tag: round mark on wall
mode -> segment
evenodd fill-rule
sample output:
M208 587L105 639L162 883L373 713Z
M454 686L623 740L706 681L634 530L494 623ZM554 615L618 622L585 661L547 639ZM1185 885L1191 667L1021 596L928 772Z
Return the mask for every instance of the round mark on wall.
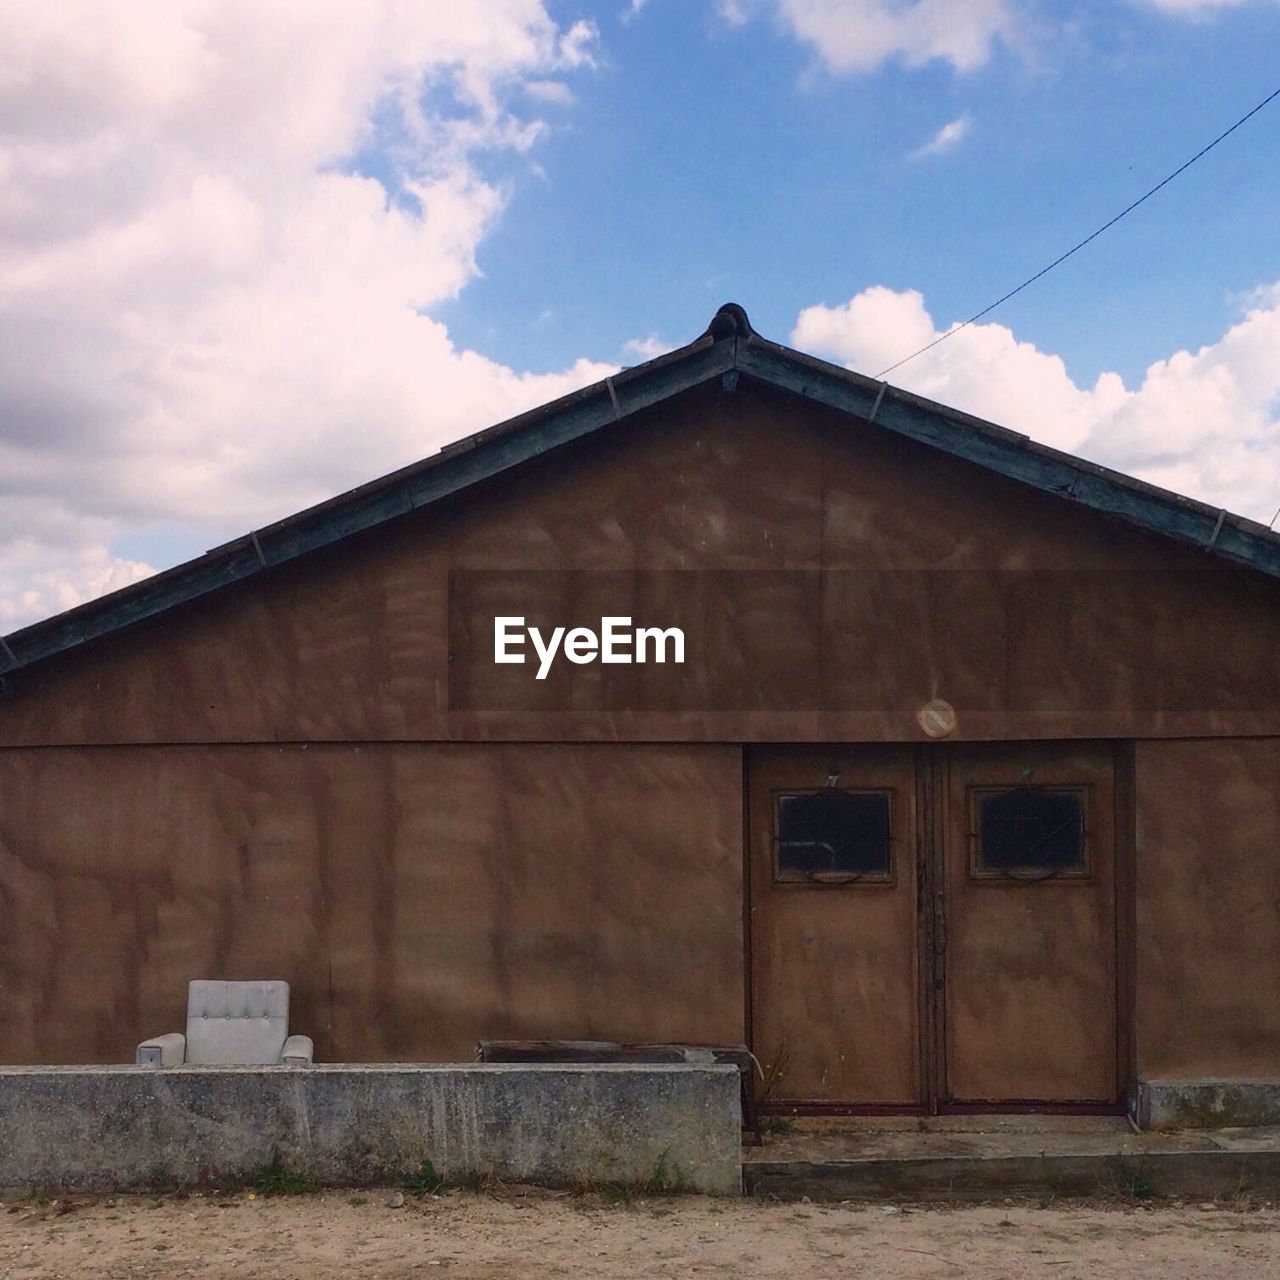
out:
M941 699L933 699L922 706L917 714L917 720L924 733L931 738L944 738L949 736L955 731L958 722L955 708L948 702Z

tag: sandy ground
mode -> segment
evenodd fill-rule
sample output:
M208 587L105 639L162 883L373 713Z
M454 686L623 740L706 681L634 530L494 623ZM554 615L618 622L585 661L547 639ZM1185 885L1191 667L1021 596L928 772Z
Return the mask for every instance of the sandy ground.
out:
M1280 1209L1249 1205L1003 1205L979 1207L791 1204L684 1197L611 1203L600 1198L507 1188L491 1194L460 1192L420 1200L384 1191L250 1199L246 1194L6 1204L0 1210L0 1280L34 1277L268 1277L274 1278L450 1276L454 1278L568 1275L598 1277L886 1277L1052 1277L1056 1280L1157 1276L1164 1280L1218 1277L1280 1278Z

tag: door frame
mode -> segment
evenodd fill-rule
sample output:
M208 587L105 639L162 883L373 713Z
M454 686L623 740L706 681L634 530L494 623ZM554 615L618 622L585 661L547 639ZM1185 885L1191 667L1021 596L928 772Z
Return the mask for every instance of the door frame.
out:
M1134 743L1130 740L1035 740L1037 746L1094 746L1110 755L1113 774L1114 834L1115 1057L1116 1071L1114 1099L1108 1103L1051 1101L985 1102L949 1102L942 1097L942 1066L945 1049L945 948L937 941L945 925L945 767L949 746L981 747L981 742L915 744L916 868L918 970L920 977L916 992L921 1079L925 1101L914 1104L844 1103L815 1100L761 1101L760 1110L766 1114L833 1116L1022 1114L1125 1115L1136 1078L1136 826L1134 796ZM752 955L752 906L751 755L773 749L875 746L883 743L743 743L742 764L744 1027L747 1044L755 1050L754 1021L755 994ZM993 745L1014 745L1001 740Z

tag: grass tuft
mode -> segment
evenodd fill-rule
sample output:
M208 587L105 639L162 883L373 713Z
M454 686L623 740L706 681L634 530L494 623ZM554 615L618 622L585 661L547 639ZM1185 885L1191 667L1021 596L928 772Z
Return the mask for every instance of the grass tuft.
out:
M429 1159L423 1159L420 1163L418 1171L403 1182L404 1190L418 1197L441 1194L447 1189L446 1180L435 1170L433 1162Z
M246 1184L256 1193L264 1197L279 1196L294 1196L314 1193L318 1188L311 1179L289 1168L275 1152L269 1164L259 1166L250 1176Z

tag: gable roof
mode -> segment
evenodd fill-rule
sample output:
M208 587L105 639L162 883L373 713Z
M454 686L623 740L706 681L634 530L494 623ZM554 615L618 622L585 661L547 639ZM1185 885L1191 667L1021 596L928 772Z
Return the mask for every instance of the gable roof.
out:
M717 378L730 390L742 379L781 389L1061 498L1205 550L1209 554L1280 578L1280 535L1260 524L1034 442L1028 437L767 340L755 333L742 307L726 303L695 342L442 448L437 454L215 548L193 560L0 638L0 677L191 601L405 515Z

